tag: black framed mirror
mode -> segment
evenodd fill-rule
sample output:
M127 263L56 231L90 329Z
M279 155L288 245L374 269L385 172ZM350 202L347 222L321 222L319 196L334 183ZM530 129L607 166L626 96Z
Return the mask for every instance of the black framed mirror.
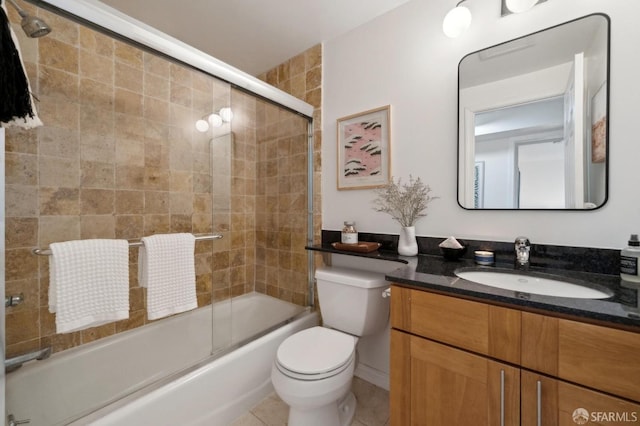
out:
M608 192L609 64L610 18L603 14L593 14L469 54L460 61L458 78L458 203L465 209L588 210L599 208L606 203Z

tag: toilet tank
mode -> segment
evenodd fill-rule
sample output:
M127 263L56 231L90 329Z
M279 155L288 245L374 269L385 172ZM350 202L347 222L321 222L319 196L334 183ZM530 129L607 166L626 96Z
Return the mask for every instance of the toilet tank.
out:
M389 298L382 298L383 290L389 287L390 283L386 281L383 273L340 267L325 267L317 269L315 274L320 308L324 325L357 336L364 336L376 333L384 328L387 323L389 315Z

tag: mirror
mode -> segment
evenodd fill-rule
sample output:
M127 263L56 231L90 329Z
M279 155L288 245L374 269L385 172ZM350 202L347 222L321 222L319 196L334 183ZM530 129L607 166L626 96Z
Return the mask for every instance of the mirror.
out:
M458 101L458 203L465 209L557 209L579 210L600 208L607 201L608 139L609 18L602 14L593 14L467 55L459 63Z

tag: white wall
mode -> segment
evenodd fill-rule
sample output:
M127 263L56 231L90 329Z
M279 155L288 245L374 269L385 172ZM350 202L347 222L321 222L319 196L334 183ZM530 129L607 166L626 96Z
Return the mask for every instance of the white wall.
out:
M442 197L430 205L427 216L416 223L417 235L440 237L454 235L461 238L511 241L518 235L527 235L533 243L616 248L624 245L630 233L640 233L640 197L638 169L640 153L636 126L640 83L637 79L637 70L640 66L640 50L635 46L640 37L640 28L636 21L640 13L640 0L551 0L535 7L527 13L499 18L500 0L474 0L466 4L474 16L471 28L458 39L449 39L441 32L442 20L449 9L455 6L456 0L436 1L414 0L337 39L326 42L324 47L322 185L323 228L338 230L346 219L356 219L358 231L397 234L400 227L389 216L371 210L372 190L336 191L336 118L388 104L392 105L391 128L392 174L398 177L419 176L432 187L434 195ZM595 211L574 212L484 211L465 211L456 202L457 126L457 63L468 53L595 12L607 13L611 18L610 129L610 151L609 200L605 206Z

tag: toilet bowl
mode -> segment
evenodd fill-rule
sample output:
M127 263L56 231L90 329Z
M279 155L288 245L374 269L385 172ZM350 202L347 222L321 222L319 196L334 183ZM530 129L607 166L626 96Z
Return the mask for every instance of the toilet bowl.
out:
M289 425L294 426L299 425L312 426L347 425L351 423L355 410L355 398L350 391L355 365L355 348L357 339L353 336L334 330L322 327L313 327L295 334L284 341L279 348L272 369L272 383L281 399L290 406Z
M351 390L351 386L356 363L356 345L359 337L373 333L386 325L389 312L387 300L382 298L382 289L388 287L383 274L345 268L320 268L315 272L324 325L303 330L287 338L279 347L272 368L272 383L277 394L290 407L288 425L293 426L345 426L350 424L355 414L356 400Z

